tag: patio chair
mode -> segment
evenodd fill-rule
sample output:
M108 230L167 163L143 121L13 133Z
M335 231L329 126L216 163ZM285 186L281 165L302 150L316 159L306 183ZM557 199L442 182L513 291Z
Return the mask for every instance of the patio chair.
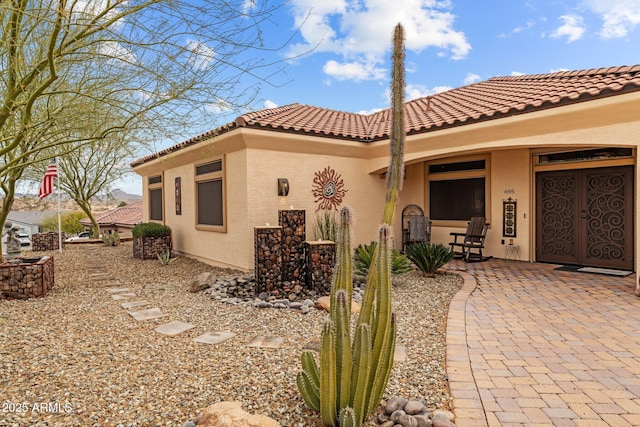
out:
M412 204L405 207L402 212L402 233L403 239L402 246L402 250L406 251L407 246L416 242L429 242L431 235L431 222L428 217L424 216L424 212L420 206Z
M486 235L489 225L484 217L472 217L467 226L465 233L453 232L449 234L454 237L454 241L450 243L451 250L455 253L457 258L462 258L465 262L476 261L485 261L482 252Z

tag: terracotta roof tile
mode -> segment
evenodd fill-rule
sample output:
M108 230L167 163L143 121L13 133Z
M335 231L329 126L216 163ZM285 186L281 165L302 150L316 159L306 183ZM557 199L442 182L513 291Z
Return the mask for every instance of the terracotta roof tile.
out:
M137 202L113 209L96 216L96 219L99 225L128 225L133 226L142 221L142 201ZM79 221L84 225L90 226L91 224L88 218L85 218Z
M496 77L480 82L422 98L412 100L405 103L406 132L412 134L432 131L448 127L508 116L613 95L624 92L640 90L640 65L583 70L564 71L547 74ZM133 162L130 166L135 167L162 156L239 127L261 129L366 142L387 139L389 135L391 123L389 109L366 115L338 111L295 103L290 105L247 113L237 118L234 122Z

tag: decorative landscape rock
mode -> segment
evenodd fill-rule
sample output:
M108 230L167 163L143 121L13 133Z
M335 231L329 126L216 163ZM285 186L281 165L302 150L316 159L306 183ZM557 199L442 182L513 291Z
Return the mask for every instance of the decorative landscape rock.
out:
M330 308L330 297L326 296L325 296L318 298L316 302L316 307L325 311L329 312ZM359 313L361 308L361 306L358 302L354 301L352 301L351 306L351 314Z
M271 418L264 415L251 415L242 409L242 403L238 402L226 402L219 402L205 409L198 418L196 424L199 427L281 427L280 424Z
M295 288L285 297L277 297L266 292L257 292L256 277L250 275L244 276L218 277L211 275L205 276L205 272L192 281L189 289L204 288L204 294L217 301L240 306L260 308L276 308L300 310L303 315L316 308L316 300L322 297L313 290L299 286ZM361 301L364 289L354 288L352 310L359 310L360 306L356 301Z
M378 415L377 422L382 427L456 427L453 423L454 416L451 412L443 410L436 410L429 414L427 407L427 402L421 399L406 399L402 397L391 397L383 406L383 412Z
M32 259L16 258L0 265L0 299L24 299L43 296L54 286L54 258L46 255L45 257Z
M283 239L282 256L282 292L286 295L292 291L296 286L301 287L306 283L305 252L305 242L306 238L305 229L305 210L290 210L278 210L279 224L282 228Z
M32 234L32 251L51 251L59 249L60 245L60 239L62 242L62 247L64 247L66 237L63 231L61 238L59 236L57 232L48 232L44 233L36 233Z
M190 292L194 293L202 291L209 288L211 285L212 273L206 272L198 275L191 283L189 288Z

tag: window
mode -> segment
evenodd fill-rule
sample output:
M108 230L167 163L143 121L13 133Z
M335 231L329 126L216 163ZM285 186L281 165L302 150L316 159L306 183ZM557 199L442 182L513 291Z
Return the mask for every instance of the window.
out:
M156 175L158 176L149 177L148 180L149 208L149 216L150 220L157 221L163 221L163 196L162 179L162 175Z
M196 206L196 228L215 231L226 231L224 169L223 158L201 164L195 166Z
M473 216L488 217L487 210L487 170L488 158L478 158L453 162L428 164L427 186L430 218L435 221L467 221Z
M485 178L471 178L467 179L446 180L438 181L430 181L429 189L430 197L430 216L432 220L459 220L466 221L475 216L486 217L485 210Z

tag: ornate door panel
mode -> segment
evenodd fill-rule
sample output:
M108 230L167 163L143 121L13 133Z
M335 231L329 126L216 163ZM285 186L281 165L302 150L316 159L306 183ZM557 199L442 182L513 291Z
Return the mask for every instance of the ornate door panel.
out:
M575 264L609 268L633 269L633 167L599 168L537 173L537 231L536 252L538 261Z
M632 270L633 266L633 180L633 171L632 167L588 169L582 171L583 196L581 215L582 237L582 257L581 264L601 267L618 268Z
M578 251L577 240L579 209L577 197L578 185L576 171L554 171L552 172L538 173L536 177L537 218L536 241L536 257L538 261L568 264L578 264Z

